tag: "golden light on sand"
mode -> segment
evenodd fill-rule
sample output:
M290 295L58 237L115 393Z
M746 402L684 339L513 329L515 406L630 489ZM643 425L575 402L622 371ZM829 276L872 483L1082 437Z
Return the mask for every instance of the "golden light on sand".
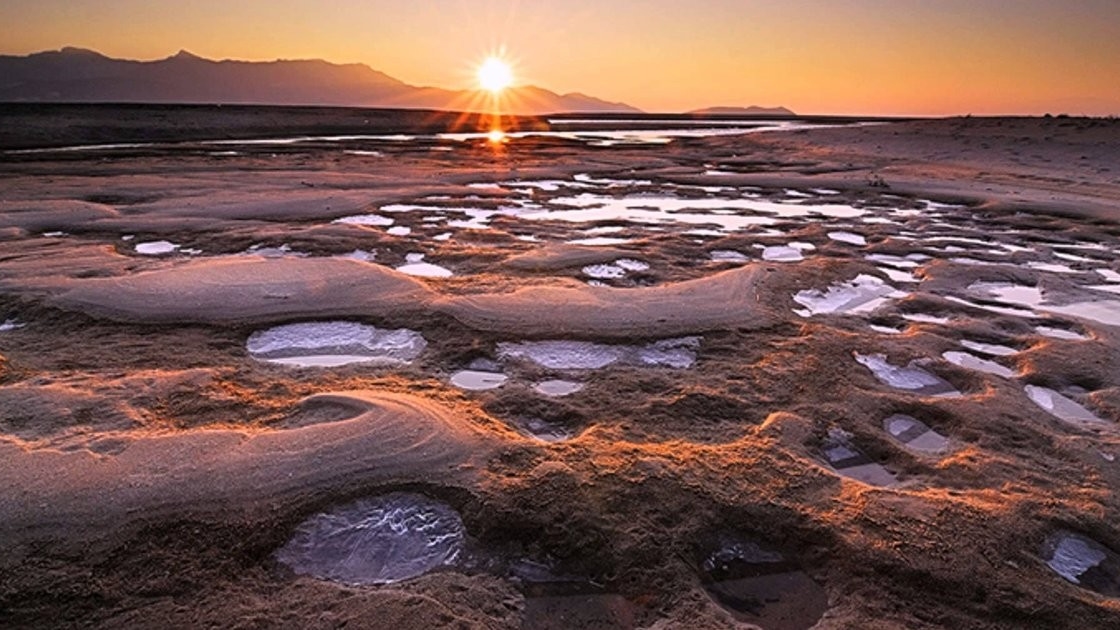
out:
M513 81L513 73L511 67L507 62L496 56L491 56L486 59L480 67L477 76L480 86L484 89L494 93L500 92L511 85Z

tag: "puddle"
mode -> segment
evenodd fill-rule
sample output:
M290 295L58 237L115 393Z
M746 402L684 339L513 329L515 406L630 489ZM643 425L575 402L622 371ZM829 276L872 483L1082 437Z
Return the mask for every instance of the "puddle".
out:
M406 255L406 264L396 267L396 271L407 274L420 277L437 278L444 278L451 277L453 274L449 269L429 263L423 262L425 255L420 253L410 253Z
M493 185L488 187L497 188L504 186L512 188L533 188L549 192L555 192L565 187L584 187L586 184L573 181L563 180L540 180L536 181L511 181L503 182L499 185ZM469 187L484 187L472 183Z
M384 584L402 581L454 563L463 548L465 532L460 516L449 506L421 495L408 493L394 493L357 501L311 517L297 527L292 537L276 554L276 559L298 574L349 584Z
M1088 257L1055 251L1051 253L1056 258L1073 262L1095 263L1098 262L1096 259Z
M976 282L967 287L968 292L1004 303L1028 307L1034 309L1042 306L1043 302L1042 291L1037 287L1033 287L1008 283Z
M732 250L712 250L709 254L712 261L719 262L731 262L742 263L751 260L748 256L738 251Z
M1050 569L1071 583L1094 591L1108 597L1120 597L1120 556L1090 538L1068 531L1057 531L1043 543L1040 554Z
M624 232L627 228L620 226L602 226L585 230L585 233L590 235L613 234Z
M967 349L992 356L998 356L1002 357L1011 356L1019 353L1019 350L1008 346L974 341L966 339L961 339L960 344Z
M358 250L354 250L354 251L340 257L345 259L356 260L362 262L371 262L375 260L376 256L376 252L372 251Z
M684 231L683 235L710 237L718 238L726 236L728 233L724 231L706 228L698 228Z
M798 316L807 317L823 314L854 314L871 312L893 299L908 297L906 293L898 290L876 277L862 274L848 282L831 285L825 292L815 289L801 291L793 296L793 300L807 308L793 310Z
M952 321L952 317L935 316L937 315L918 313L909 313L901 315L903 319L911 322L938 325L947 325Z
M549 443L554 443L569 440L576 434L565 426L538 418L519 418L512 421L512 424L526 434L541 441Z
M1120 283L1120 273L1117 272L1110 269L1097 269L1096 273L1103 277L1107 282Z
M543 395L553 397L564 397L581 391L585 386L583 383L559 379L544 380L534 385L533 390Z
M244 253L247 255L254 255L266 258L281 258L288 257L305 258L310 255L306 253L293 251L291 247L287 244L283 244L279 246L269 247L258 244L254 244L247 249ZM188 250L181 250L185 252Z
M863 246L867 245L867 239L862 235L844 231L834 231L827 234L828 238L832 240L858 246Z
M951 262L957 264L968 266L992 266L1002 264L985 260L967 257L956 257L948 259Z
M801 249L790 246L767 246L763 248L762 255L763 260L774 262L795 262L804 260L804 256Z
M648 270L650 267L646 262L630 259L621 259L614 262L614 264L630 272L639 272Z
M498 355L503 358L526 358L544 367L555 369L596 369L605 367L621 360L630 349L622 346L613 346L577 341L539 341L537 342L509 343L498 343Z
M923 240L928 243L953 243L975 245L986 247L993 245L991 241L975 238L954 235L952 236L937 236L927 237ZM956 226L952 225L940 224L950 229L960 229Z
M726 231L736 231L755 226L774 225L778 220L771 216L728 214L695 211L701 210L731 209L749 200L715 199L684 199L673 197L639 197L620 199L588 193L579 196L553 199L551 203L569 206L573 209L553 209L528 211L520 215L523 219L582 223L608 221L621 221L643 224L715 225ZM687 208L694 212L680 212Z
M1055 263L1035 262L1028 262L1027 265L1029 268L1041 271L1053 273L1072 274L1077 274L1081 272L1072 268L1067 265Z
M898 269L915 269L919 267L921 262L929 260L929 257L921 254L910 254L904 257L900 256L885 254L870 254L865 256L865 260Z
M910 416L902 414L896 414L885 418L884 423L884 429L894 438L910 449L925 454L940 454L948 450L949 444L948 438L931 429L928 425Z
M897 482L895 476L883 466L871 459L851 444L852 435L843 430L834 428L830 432L822 448L822 452L829 465L840 475L871 485L883 487L894 486Z
M953 386L939 377L917 366L919 361L913 361L907 366L903 367L891 365L883 354L865 355L855 353L855 359L871 371L879 381L893 388L904 390L923 396L956 397L962 395Z
M427 343L419 333L406 329L384 330L357 323L340 321L289 324L255 332L247 340L247 351L256 359L276 363L301 367L332 367L355 363L401 364L409 362L421 354Z
M1010 307L975 302L954 296L945 296L945 300L961 305L1002 315L1024 318L1033 318L1037 315L1034 311Z
M559 340L521 342L517 343L505 342L498 344L498 356L504 359L527 359L545 368L560 370L598 369L617 363L644 366L657 366L684 369L692 366L696 359L701 340L700 336L662 340L641 346L606 345L591 342Z
M517 216L523 209L520 205L503 207L496 209L490 209L466 207L451 207L409 204L391 204L380 207L380 211L384 213L424 213L430 215L422 219L427 222L436 222L445 219L447 214L465 215L466 219L447 220L447 227L482 230L490 229L489 222L496 216L500 215ZM524 204L528 202L514 200L513 203Z
M828 599L826 591L794 562L781 553L749 540L728 540L703 560L700 567L701 579L710 595L740 621L754 624L766 630L805 630L815 625L828 609Z
M411 228L404 226L395 226L389 228L386 233L393 236L406 236L412 233Z
M468 369L458 371L451 376L450 382L453 386L470 391L484 391L499 388L507 382L508 378L505 374L487 371Z
M13 319L8 319L0 323L0 332L6 332L18 329L23 327L27 324L22 323L17 320Z
M869 325L869 327L871 330L879 333L891 335L898 335L903 333L904 331L900 329L888 326L873 324Z
M877 267L877 269L891 280L896 282L913 283L919 283L921 280L910 272L897 269L893 269L888 267Z
M367 214L363 215L358 215L343 217L332 222L336 224L346 224L384 227L393 225L394 219L375 214Z
M1110 326L1120 327L1120 301L1113 300L1090 302L1081 302L1060 306L1053 306L1049 305L1042 307L1045 311L1093 321Z
M611 264L604 264L590 265L582 268L582 273L589 277L599 279L621 279L631 272L637 272L644 271L649 269L649 265L641 261L630 259L620 259Z
M1090 340L1089 336L1067 329L1040 325L1033 328L1037 333L1043 336L1055 339L1064 340L1073 340L1077 341Z
M153 256L172 254L179 249L180 245L164 240L159 241L138 243L134 246L137 254Z
M584 267L580 270L583 274L589 277L599 279L620 279L626 276L626 270L618 266L606 264L598 264Z
M638 627L637 622L642 611L638 605L619 594L612 592L586 578L576 576L559 574L548 564L522 559L511 562L508 569L508 577L519 587L525 598L525 603L522 627L528 630L565 630L573 628L598 628L616 630L628 630Z
M532 220L550 220L576 222L615 221L622 220L643 223L713 224L727 230L737 230L748 226L773 224L777 218L805 218L819 216L834 218L854 218L866 214L864 210L841 204L781 203L755 198L719 198L715 197L689 198L666 195L640 195L620 198L591 192L585 192L577 195L550 199L551 209L525 213L521 217Z
M1104 285L1088 285L1084 288L1086 288L1097 291L1107 292L1115 294L1120 294L1120 284L1106 284Z
M996 362L981 358L966 352L952 351L946 351L941 356L948 362L963 368L982 372L1006 378L1011 378L1015 375L1014 371Z
M967 287L970 292L979 293L1005 303L1026 306L1049 313L1055 313L1085 319L1112 326L1120 326L1120 301L1114 300L1090 301L1059 305L1048 304L1044 302L1043 293L1039 288L1010 284L977 282ZM979 306L986 309L991 307Z
M578 239L566 241L568 244L588 246L610 246L626 244L632 242L632 239L612 237L592 237L590 238Z
M1049 388L1031 385L1027 385L1024 389L1029 398L1040 407L1061 420L1076 425L1082 425L1086 423L1097 424L1106 422L1075 401Z

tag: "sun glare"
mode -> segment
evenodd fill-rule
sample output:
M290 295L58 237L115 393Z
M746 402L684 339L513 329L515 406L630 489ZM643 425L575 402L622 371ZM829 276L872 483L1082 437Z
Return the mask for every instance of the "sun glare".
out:
M507 138L506 133L499 129L492 129L487 135L488 141L495 144L504 142Z
M482 88L491 92L497 93L510 86L513 80L513 76L511 68L509 64L500 58L492 56L486 59L478 71L478 81Z

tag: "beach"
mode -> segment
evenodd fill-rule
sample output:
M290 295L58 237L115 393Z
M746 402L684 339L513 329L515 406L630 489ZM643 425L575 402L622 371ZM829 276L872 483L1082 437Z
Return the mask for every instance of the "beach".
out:
M1120 167L1120 121L1100 118L958 118L888 121L672 119L626 129L519 119L503 138L487 138L488 120L379 115L322 108L292 123L271 109L267 129L201 108L153 108L141 124L112 127L112 108L70 105L0 138L0 626L33 627L737 628L1015 628L1110 627L1120 622L1120 497ZM318 574L316 520L353 504L397 511L450 510L447 553L420 570L363 579Z

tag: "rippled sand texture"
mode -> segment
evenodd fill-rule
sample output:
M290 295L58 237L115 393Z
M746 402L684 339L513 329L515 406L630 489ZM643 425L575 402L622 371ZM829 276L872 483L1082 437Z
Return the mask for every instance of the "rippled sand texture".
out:
M733 628L1059 628L1120 626L1120 430L1120 123L1100 119L953 119L743 134L534 135L495 145L472 136L303 134L299 141L209 143L194 137L95 149L0 154L0 625L27 627L242 627Z

